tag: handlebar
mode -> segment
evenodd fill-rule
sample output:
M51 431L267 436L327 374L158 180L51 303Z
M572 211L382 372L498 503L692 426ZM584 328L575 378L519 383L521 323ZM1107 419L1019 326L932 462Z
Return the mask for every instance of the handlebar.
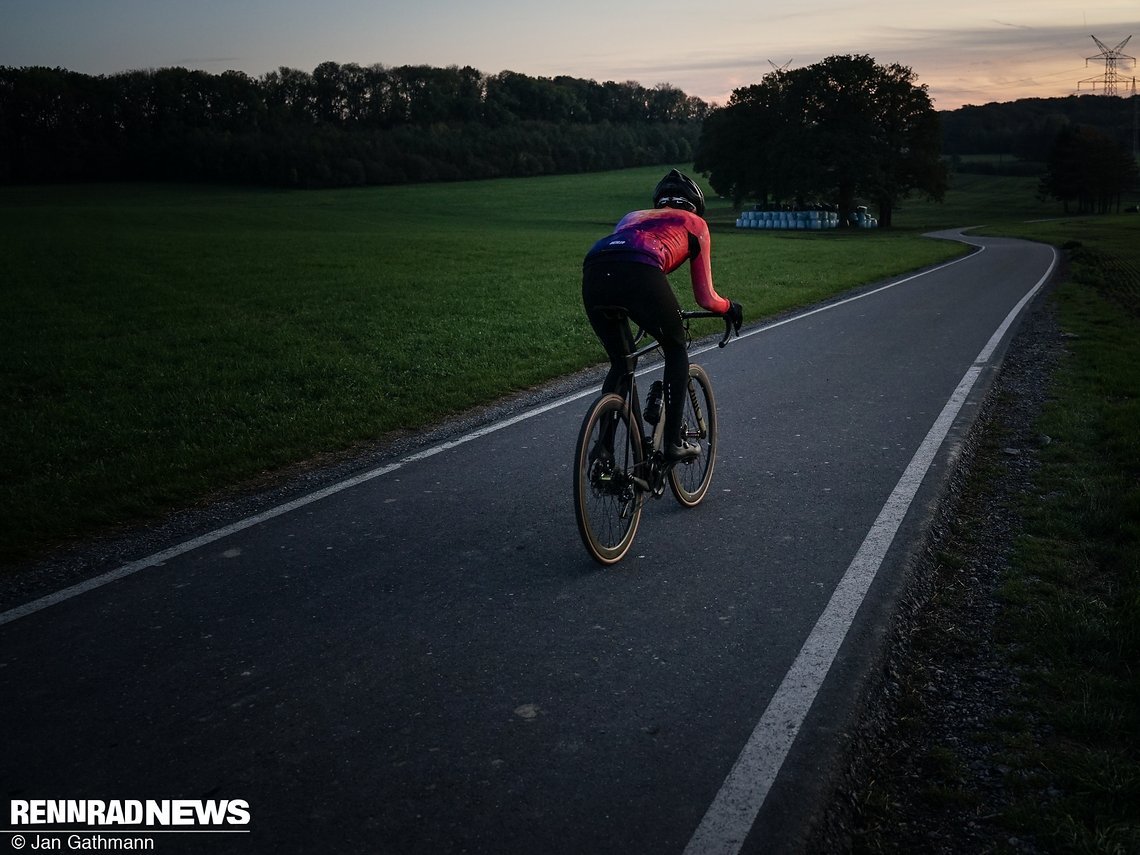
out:
M724 348L732 336L732 323L728 316L705 310L687 310L681 309L680 315L685 324L686 338L689 338L687 321L691 319L716 318L722 319L725 324L725 333L717 347ZM645 329L639 326L636 330L633 340L634 345L638 346L647 333ZM654 349L657 345L652 343L641 350L637 355L641 355Z
M732 323L728 316L713 312L702 310L681 310L681 317L685 320L693 318L721 318L725 324L725 332L723 337L717 347L724 348L732 336Z

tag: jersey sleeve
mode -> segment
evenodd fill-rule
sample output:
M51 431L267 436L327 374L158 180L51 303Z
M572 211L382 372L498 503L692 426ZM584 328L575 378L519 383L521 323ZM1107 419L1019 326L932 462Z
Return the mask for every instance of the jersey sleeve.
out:
M718 294L714 287L711 269L711 240L707 225L702 218L693 214L692 223L689 227L691 248L689 261L692 285L695 301L705 310L724 314L730 309L730 302Z

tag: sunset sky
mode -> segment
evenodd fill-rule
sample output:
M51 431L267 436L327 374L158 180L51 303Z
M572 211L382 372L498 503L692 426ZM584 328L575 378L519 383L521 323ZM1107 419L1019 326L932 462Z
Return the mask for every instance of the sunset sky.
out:
M55 66L90 74L178 66L218 73L235 68L256 77L282 66L310 71L320 63L470 65L489 75L508 69L533 76L567 75L598 80L637 81L647 87L666 82L708 101L723 103L734 88L756 82L775 65L805 66L834 54L869 54L882 64L897 62L912 67L940 109L1027 97L1055 97L1078 91L1099 91L1106 64L1085 59L1100 53L1091 34L1112 48L1134 33L1123 54L1140 55L1140 0L1106 0L1084 4L1051 0L793 0L760 3L755 0L545 2L541 0L371 0L194 0L0 0L0 66ZM1118 71L1130 81L1138 73L1133 61L1123 61Z

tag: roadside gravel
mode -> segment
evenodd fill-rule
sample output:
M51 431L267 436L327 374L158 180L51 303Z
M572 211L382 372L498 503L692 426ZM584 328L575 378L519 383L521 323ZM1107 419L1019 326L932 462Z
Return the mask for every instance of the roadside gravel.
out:
M1036 301L1022 322L967 443L963 459L903 599L881 672L867 689L858 725L852 733L842 781L810 852L937 853L1042 852L1038 841L1018 838L1003 827L1000 812L1010 804L1015 783L1023 799L1027 773L1007 766L997 737L1002 719L1025 716L1018 676L993 633L1001 605L996 589L1021 523L1017 504L1030 488L1039 449L1050 441L1033 427L1047 399L1050 375L1064 357L1065 341L1048 297ZM1040 737L1044 731L1030 714L1029 731ZM1056 798L1047 785L1037 795L1039 799Z

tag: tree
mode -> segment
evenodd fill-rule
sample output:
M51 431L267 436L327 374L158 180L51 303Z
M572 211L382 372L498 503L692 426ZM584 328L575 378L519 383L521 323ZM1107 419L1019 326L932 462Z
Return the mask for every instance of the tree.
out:
M722 195L731 197L738 207L747 197L780 204L791 191L790 175L780 154L791 146L783 138L792 125L781 121L782 97L778 78L772 75L766 84L737 89L732 94L726 107L712 111L704 121L695 161L695 168L708 176L712 187Z
M1115 204L1118 210L1122 192L1135 186L1138 178L1137 163L1130 153L1109 136L1093 128L1072 125L1064 126L1057 135L1047 160L1047 171L1040 184L1041 197L1052 197L1062 202L1067 213L1071 202L1076 202L1079 213L1108 213Z
M696 157L696 169L708 175L714 190L739 202L746 198L803 204L823 198L832 202L843 215L853 210L857 195L877 201L880 225L889 226L895 202L916 189L939 201L944 196L947 178L941 159L940 125L925 86L917 86L913 71L901 65L880 66L869 56L833 56L813 65L789 71L780 69L763 77L762 83L734 91L727 106L715 111L706 119Z
M316 122L315 99L315 87L313 77L307 72L282 66L278 71L269 73L264 77L263 86L270 111L276 115L280 121L301 124Z

